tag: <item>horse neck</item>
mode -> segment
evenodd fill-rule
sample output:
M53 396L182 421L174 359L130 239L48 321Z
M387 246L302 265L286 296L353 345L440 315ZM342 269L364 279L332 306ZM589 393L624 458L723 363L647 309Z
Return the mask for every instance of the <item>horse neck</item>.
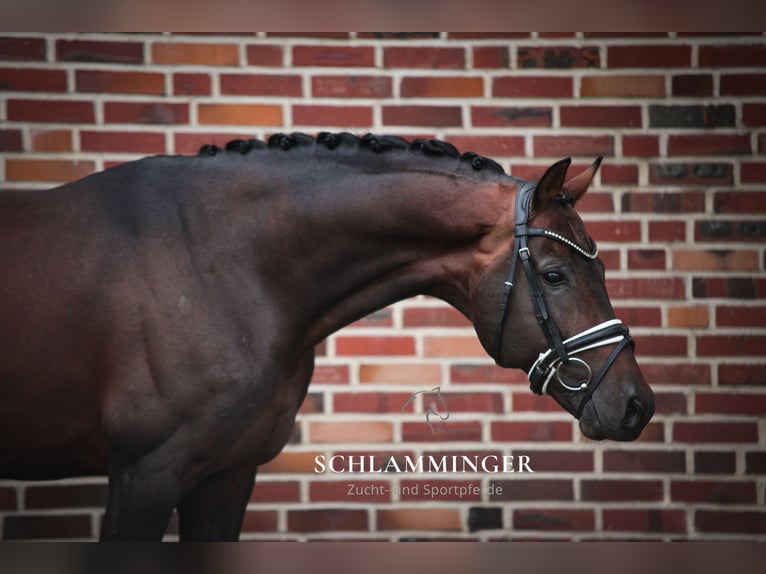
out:
M477 259L486 236L496 228L498 221L506 220L511 200L506 190L496 182L478 180L446 171L415 169L369 173L347 166L313 164L309 173L275 177L278 166L261 171L261 176L284 183L269 196L272 204L269 209L257 208L285 225L270 226L272 238L258 238L260 251L265 240L281 247L275 252L280 260L263 258L262 276L272 277L275 269L284 269L275 280L273 293L290 311L291 319L296 320L295 331L303 334L301 344L311 348L334 331L388 304L418 294L428 294L446 300L468 316L471 275L477 271Z

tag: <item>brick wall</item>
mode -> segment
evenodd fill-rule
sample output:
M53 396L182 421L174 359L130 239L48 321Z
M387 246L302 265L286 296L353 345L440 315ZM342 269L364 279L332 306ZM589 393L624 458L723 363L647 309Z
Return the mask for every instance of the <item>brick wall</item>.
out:
M229 35L0 35L0 188L12 189L46 188L149 153L192 153L203 143L222 144L234 136L265 137L276 131L350 130L439 137L499 159L513 174L535 178L551 161L570 154L579 166L606 155L596 186L581 206L608 268L608 287L618 314L633 328L641 367L657 395L657 414L636 444L594 443L581 436L575 422L549 399L531 396L522 373L497 369L481 350L468 323L440 301L418 297L384 309L330 338L321 348L315 377L288 448L261 471L245 523L244 539L382 539L429 538L514 539L766 539L766 253L766 39L761 35L634 34L336 34ZM55 483L0 482L2 538L94 538L106 492L102 479L73 479ZM535 473L442 475L318 475L313 472L315 454L361 453L387 456L476 453L528 455ZM411 394L440 386L451 416L429 430L423 415L435 398L424 394L400 413ZM479 495L425 497L425 486L479 486ZM368 495L348 496L348 486L385 486Z

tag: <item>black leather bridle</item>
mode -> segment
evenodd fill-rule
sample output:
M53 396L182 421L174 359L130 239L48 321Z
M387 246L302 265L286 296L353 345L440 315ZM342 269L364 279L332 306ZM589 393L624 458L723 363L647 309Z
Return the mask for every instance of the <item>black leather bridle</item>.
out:
M511 268L504 287L494 342L495 359L499 361L504 327L511 301L517 267L520 260L526 276L536 316L550 347L540 354L528 373L531 391L539 395L547 393L549 384L554 376L563 387L571 391L585 393L574 416L579 420L586 404L621 351L628 345L635 346L627 327L618 319L611 319L564 340L547 307L542 289L532 264L528 241L530 236L540 236L557 241L567 246L588 260L593 261L598 258L598 249L594 240L592 250L585 249L572 240L550 229L529 227L528 223L531 200L538 182L520 180L516 198L515 235ZM587 361L575 356L588 350L612 344L616 345L595 378ZM565 382L560 371L562 365L568 365L576 362L584 371L586 377L574 386Z

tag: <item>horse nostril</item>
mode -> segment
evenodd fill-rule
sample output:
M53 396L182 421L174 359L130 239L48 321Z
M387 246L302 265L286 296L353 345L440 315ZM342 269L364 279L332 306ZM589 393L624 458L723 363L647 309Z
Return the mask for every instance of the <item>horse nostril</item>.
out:
M628 402L622 424L623 428L627 430L634 430L641 422L644 411L644 407L638 398L632 397Z

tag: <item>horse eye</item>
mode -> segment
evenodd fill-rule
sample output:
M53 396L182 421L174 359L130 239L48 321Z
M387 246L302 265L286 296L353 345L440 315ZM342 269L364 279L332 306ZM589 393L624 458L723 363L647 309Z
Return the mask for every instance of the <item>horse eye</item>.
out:
M555 271L549 271L542 274L543 279L550 285L557 285L561 284L565 282L565 278L563 274L559 272Z

